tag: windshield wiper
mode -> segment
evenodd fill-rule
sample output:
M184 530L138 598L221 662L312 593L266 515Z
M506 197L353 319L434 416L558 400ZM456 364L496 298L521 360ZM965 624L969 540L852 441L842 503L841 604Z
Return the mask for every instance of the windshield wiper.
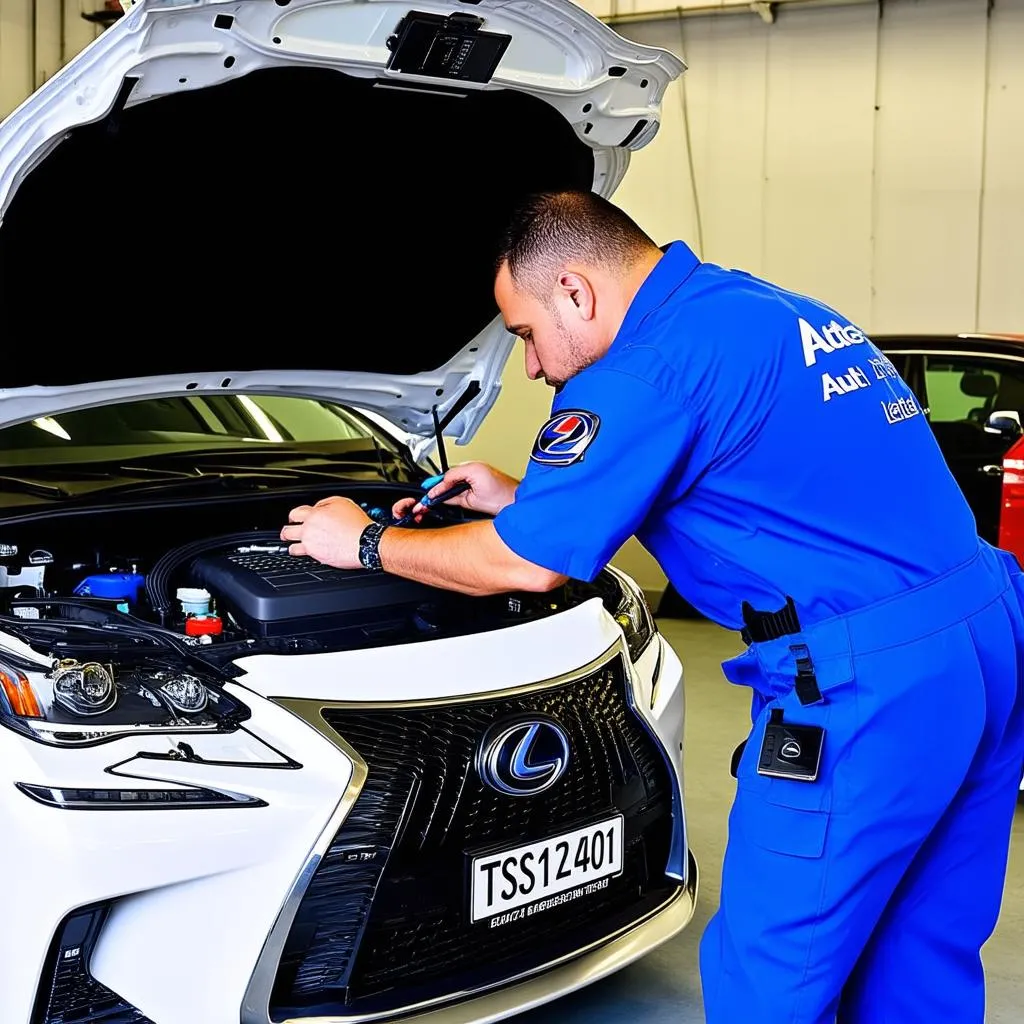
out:
M209 459L247 457L257 459L288 459L307 458L331 461L339 460L356 462L377 461L378 451L372 446L337 452L309 449L250 445L243 447L219 447L195 449L181 449L153 452L133 458L128 461L140 465L184 462ZM380 449L389 460L401 460L396 453ZM117 460L103 460L112 464Z
M376 469L386 483L391 480L384 463L415 473L415 468L398 454L384 449L370 447L346 453L333 453L316 451L255 449L249 447L242 449L229 448L158 452L124 461L106 460L77 465L36 467L44 476L59 472L62 483L110 479L110 483L82 493L48 481L0 473L0 492L21 493L52 500L89 501L116 494L151 491L170 491L189 488L215 488L231 481L238 483L306 480L341 483L338 471ZM116 481L117 475L137 474L145 479Z
M35 480L5 475L0 475L0 491L26 494L39 497L56 499L69 497L69 493L63 488L55 484L50 484Z
M377 468L385 481L390 481L390 475L385 467L399 467L415 474L415 467L400 454L378 447L336 453L297 449L283 450L244 448L205 449L197 451L175 451L154 453L117 464L119 470L126 473L152 471L150 467L175 466L190 466L196 473L224 471L302 474L311 477L334 479L338 470Z
M216 473L149 480L140 480L118 483L76 496L76 501L104 500L108 495L153 492L173 492L196 489L230 489L231 484L251 484L254 488L270 480L289 479L297 481L304 478L300 472L254 470L228 473Z

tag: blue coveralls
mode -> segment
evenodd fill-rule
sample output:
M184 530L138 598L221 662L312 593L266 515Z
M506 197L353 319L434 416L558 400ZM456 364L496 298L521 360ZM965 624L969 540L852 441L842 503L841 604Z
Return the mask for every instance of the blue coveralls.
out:
M740 272L700 262L683 242L671 244L639 291L607 355L566 382L539 434L515 500L494 522L509 548L534 563L580 579L592 579L634 532L685 599L725 628L741 629L741 602L772 612L792 597L802 626L798 634L755 643L723 666L727 679L753 690L753 726L738 768L719 907L701 941L701 965L707 1024L981 1024L984 1014L984 982L979 950L995 926L1001 899L1012 819L1024 764L1024 586L1016 560L979 540L973 516L950 474L917 401L890 363L859 329L834 309ZM813 783L760 775L755 771L766 722L778 706L787 722L826 729L819 779ZM794 688L796 644L808 649L823 699L802 705Z

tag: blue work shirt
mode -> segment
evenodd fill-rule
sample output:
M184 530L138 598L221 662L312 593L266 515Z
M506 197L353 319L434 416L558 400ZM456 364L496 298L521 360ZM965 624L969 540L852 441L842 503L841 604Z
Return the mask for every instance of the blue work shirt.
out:
M671 243L636 295L607 354L568 381L553 402L552 418L540 431L514 502L497 515L494 526L508 547L530 562L578 579L592 580L633 533L652 554L681 595L703 614L727 628L740 629L742 600L760 611L777 611L792 596L804 625L867 605L926 581L969 558L978 547L976 524L914 396L891 363L856 326L829 306L744 273L701 262L683 242Z

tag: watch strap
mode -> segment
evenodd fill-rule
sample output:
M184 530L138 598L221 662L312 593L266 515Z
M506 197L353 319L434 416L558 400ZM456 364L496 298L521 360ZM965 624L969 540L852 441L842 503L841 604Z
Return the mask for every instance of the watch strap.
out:
M380 540L383 533L388 527L384 524L374 522L367 525L360 535L358 555L360 563L364 568L373 571L380 571L382 567L379 551Z

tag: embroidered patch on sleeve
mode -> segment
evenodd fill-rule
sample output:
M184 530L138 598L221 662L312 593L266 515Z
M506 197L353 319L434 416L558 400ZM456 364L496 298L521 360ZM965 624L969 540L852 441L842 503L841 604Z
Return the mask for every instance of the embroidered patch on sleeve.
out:
M596 414L581 410L563 410L551 418L539 431L530 456L532 461L549 466L566 466L580 460L598 432L600 420Z

